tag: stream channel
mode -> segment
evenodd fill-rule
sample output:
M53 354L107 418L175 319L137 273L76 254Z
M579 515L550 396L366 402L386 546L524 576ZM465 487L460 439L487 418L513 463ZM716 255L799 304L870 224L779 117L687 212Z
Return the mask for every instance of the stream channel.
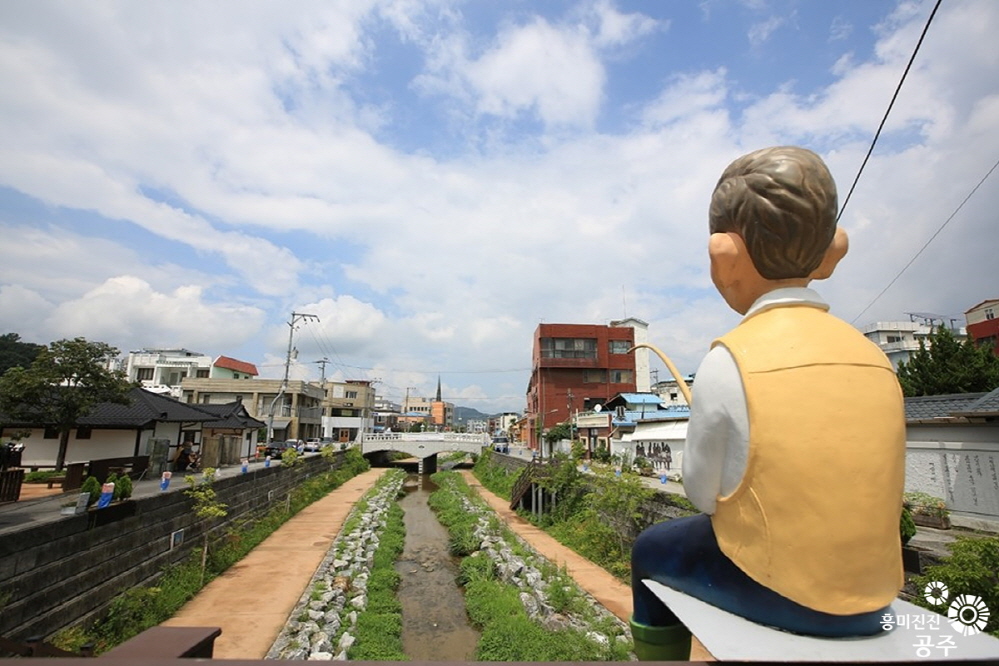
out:
M403 650L412 661L471 661L480 633L469 624L465 609L463 590L456 583L459 559L450 555L448 548L449 535L428 505L428 497L438 488L427 475L409 474L404 483L405 497L399 500L399 506L404 510L405 538L404 549L395 566L401 578L398 594L402 607L402 636Z

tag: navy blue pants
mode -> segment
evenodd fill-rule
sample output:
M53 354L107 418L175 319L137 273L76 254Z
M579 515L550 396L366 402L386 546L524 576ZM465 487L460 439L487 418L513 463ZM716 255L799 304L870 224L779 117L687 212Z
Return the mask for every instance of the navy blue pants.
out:
M889 608L848 616L831 615L802 606L761 585L749 577L720 551L708 514L670 520L651 526L640 534L632 549L632 585L634 606L633 619L638 623L649 626L663 626L679 623L677 617L642 583L642 579L651 579L751 621L801 634L831 637L864 636L882 632L881 617Z

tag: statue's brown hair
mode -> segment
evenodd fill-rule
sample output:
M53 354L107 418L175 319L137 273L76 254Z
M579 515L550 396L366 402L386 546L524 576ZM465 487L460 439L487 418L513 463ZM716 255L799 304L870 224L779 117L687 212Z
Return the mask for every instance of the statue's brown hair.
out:
M807 278L819 265L835 234L838 204L835 184L823 160L812 151L798 147L781 146L758 150L743 156L731 163L723 173L712 195L709 217L710 233L734 232L742 237L757 271L766 279Z

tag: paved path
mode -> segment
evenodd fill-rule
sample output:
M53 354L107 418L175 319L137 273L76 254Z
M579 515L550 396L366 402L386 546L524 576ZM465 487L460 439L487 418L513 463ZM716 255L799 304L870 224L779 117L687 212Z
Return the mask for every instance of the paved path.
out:
M304 508L242 559L209 584L171 619L162 624L166 626L220 626L223 634L215 641L214 659L263 659L288 620L291 613L331 546L353 506L387 469L372 469L351 479L325 497Z

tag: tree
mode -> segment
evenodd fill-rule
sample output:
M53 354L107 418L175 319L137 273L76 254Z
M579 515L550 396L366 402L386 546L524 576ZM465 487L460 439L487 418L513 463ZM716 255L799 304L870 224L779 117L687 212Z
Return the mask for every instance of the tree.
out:
M564 422L555 425L546 432L544 434L544 438L549 445L553 445L564 439L569 439L571 436L571 428L569 422Z
M203 521L203 544L202 548L200 585L203 586L205 576L210 538L210 525L212 520L227 516L227 505L218 500L216 492L213 485L217 471L213 468L204 468L200 484L193 475L188 475L184 478L189 487L184 493L193 500L193 510L196 517Z
M70 433L80 417L87 415L97 404L105 402L128 404L127 393L132 387L121 371L108 370L108 361L118 355L119 350L103 342L89 342L81 337L56 341L41 349L29 368L16 367L9 369L0 379L0 412L6 420L17 423L53 426L59 429L59 446L55 469L60 470L64 467Z
M0 336L0 377L9 369L15 367L26 367L30 366L44 346L20 341L20 336L15 333L6 333Z
M920 340L919 349L911 356L909 362L899 362L898 377L905 396L940 395L954 393L987 392L999 387L999 359L989 347L980 347L970 338L959 342L947 327L939 326L931 332L926 342Z

